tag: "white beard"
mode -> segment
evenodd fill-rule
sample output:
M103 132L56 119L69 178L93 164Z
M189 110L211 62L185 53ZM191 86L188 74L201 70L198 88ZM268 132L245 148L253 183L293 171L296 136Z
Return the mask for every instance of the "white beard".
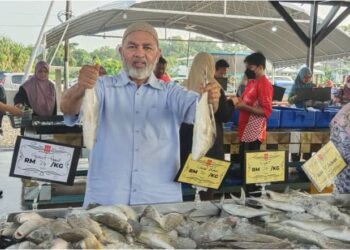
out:
M156 59L154 64L146 64L146 67L142 69L137 69L127 63L124 57L122 57L123 68L128 75L130 77L134 79L140 80L148 78L152 73L156 66L157 61Z

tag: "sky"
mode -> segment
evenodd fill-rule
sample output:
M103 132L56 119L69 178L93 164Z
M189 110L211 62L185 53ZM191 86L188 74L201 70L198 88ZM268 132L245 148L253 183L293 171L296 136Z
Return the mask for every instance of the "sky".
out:
M37 39L43 22L50 4L50 1L46 0L37 1L25 0L20 1L16 0L8 1L0 0L0 8L1 12L0 17L0 36L5 36L24 45L34 45ZM84 36L71 39L70 41L79 43L79 47L90 51L104 45L115 46L120 42L120 39L112 38L97 38ZM90 10L115 1L97 0L72 0L72 5L73 15L77 16ZM58 13L65 10L66 0L55 0L48 22L46 30L47 30L61 23L60 22L57 17ZM168 33L168 36L178 34L183 36L184 38L188 36L186 32L173 31L173 33ZM323 8L320 9L321 14L326 14L327 10ZM342 23L346 24L350 23L350 16ZM122 31L118 31L115 35L122 35Z

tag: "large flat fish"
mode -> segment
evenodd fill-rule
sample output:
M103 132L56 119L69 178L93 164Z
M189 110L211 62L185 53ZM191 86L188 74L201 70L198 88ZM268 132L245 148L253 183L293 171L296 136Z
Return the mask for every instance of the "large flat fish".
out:
M199 101L196 106L196 111L194 127L193 132L192 155L192 159L197 161L198 160L205 155L208 151L213 145L215 141L216 135L216 130L215 119L212 107L208 102L208 93L206 92L202 94L202 95Z
M84 145L90 150L91 150L96 140L96 133L98 122L98 109L99 105L97 97L95 92L95 88L91 89L86 89L84 98L83 99L82 109L83 115L82 119L83 123L83 133Z

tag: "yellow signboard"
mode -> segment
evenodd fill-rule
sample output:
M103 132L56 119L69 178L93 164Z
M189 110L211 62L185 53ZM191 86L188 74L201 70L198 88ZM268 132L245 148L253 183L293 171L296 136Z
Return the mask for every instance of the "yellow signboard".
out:
M331 141L330 141L323 147L305 163L302 167L304 171L307 175L313 184L317 189L320 192L326 187L332 184L332 180L343 170L346 164L339 152Z
M286 175L286 151L264 151L262 152L247 152L246 155L245 181L246 184L266 183L271 182L278 182L285 181Z
M192 156L190 154L184 167L180 173L177 179L180 182L191 184L198 186L211 188L214 189L219 189L222 182L230 165L230 162L223 161L210 158L206 157L202 157L199 161L192 160Z

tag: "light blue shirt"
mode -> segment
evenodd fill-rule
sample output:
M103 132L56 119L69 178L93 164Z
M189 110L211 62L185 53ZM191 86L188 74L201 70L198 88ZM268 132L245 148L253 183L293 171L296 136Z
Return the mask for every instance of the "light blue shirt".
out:
M179 129L182 122L193 124L195 117L195 108L198 94L187 90L175 84L166 85L152 74L147 83L143 84L138 88L136 84L130 80L123 70L118 76L106 76L98 78L95 89L99 102L99 122L97 132L97 140L90 154L88 175L84 206L90 203L109 204L141 204L181 202L182 198L181 185L174 181L180 166ZM80 119L75 116L65 116L66 125L72 125Z

